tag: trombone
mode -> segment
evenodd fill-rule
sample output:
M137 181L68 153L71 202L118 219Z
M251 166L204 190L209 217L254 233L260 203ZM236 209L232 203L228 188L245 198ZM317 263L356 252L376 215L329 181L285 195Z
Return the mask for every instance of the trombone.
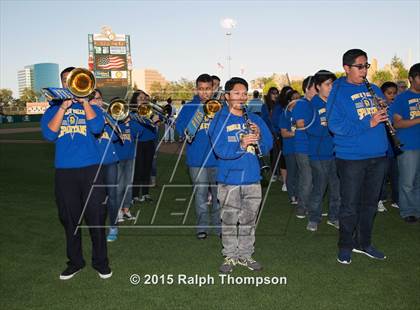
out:
M206 116L211 119L214 118L215 114L222 109L223 106L222 99L224 92L220 86L217 91L213 94L212 98L204 102L203 109Z
M102 110L104 111L104 115L106 123L111 127L120 140L124 143L123 134L120 128L117 123L125 121L129 115L129 109L128 105L125 100L119 98L115 98L109 103L103 102L103 104L106 108L99 105Z
M169 119L171 112L168 106L168 108L159 106L159 105L150 101L147 102L139 104L137 108L133 114L134 115L134 119L143 124L155 127L155 125L153 122L153 117L154 115L158 115L160 117L165 121Z
M84 68L74 68L68 75L66 81L69 88L45 88L41 89L42 94L45 96L48 101L56 102L58 105L57 101L65 100L69 99L86 97L93 93L96 85L96 81L93 73L88 70Z

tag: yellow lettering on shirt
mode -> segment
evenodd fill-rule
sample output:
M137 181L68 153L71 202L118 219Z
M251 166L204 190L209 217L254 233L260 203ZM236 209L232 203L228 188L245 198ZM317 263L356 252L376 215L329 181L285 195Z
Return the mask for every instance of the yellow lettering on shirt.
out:
M420 111L418 110L414 111L410 111L410 120L420 117Z
M233 124L226 127L227 132L236 131L234 130L239 130L241 129L241 125L239 124Z
M78 133L85 136L87 135L87 130L86 125L74 125L72 126L61 126L60 129L59 138L67 134L73 134Z

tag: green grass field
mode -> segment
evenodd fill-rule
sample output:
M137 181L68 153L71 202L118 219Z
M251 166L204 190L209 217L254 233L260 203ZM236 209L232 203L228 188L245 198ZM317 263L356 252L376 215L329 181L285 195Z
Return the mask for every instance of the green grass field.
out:
M396 210L377 215L374 233L374 244L388 255L387 261L375 261L360 255L354 255L352 265L345 266L336 262L337 230L323 223L317 233L306 232L306 221L295 218L292 207L288 204L286 194L280 191L280 183L276 182L269 194L257 231L255 256L264 266L264 270L257 274L238 266L231 276L287 276L287 285L221 285L218 279L218 267L222 261L220 240L214 235L203 241L196 240L193 228L162 229L149 225L156 203L135 205L134 213L140 211L140 220L136 225L123 223L118 241L108 245L109 257L114 275L110 280L100 280L90 265L90 243L87 229L83 230L83 245L87 266L70 281L60 281L57 277L66 266L64 231L58 219L53 192L53 144L0 144L0 218L4 221L1 228L0 285L0 309L246 309L420 309L420 224L407 225L400 219ZM190 285L131 285L128 278L135 273L143 277L147 274L168 275L209 275L216 278L215 284L201 287ZM167 189L154 225L176 225L180 223L180 217L170 216L171 212L185 212L185 206L173 199L179 197L189 197L189 188ZM158 187L151 191L156 202L163 187L169 179L177 157L160 153L158 165ZM175 176L175 184L190 184L186 168L182 164ZM193 225L195 212L191 208L186 225ZM150 228L134 228L140 225Z

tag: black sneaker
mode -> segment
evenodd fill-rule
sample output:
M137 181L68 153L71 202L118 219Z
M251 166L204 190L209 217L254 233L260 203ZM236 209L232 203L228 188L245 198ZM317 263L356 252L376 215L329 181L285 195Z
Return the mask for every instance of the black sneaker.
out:
M208 235L206 232L200 232L196 234L197 238L197 239L202 240L206 239Z
M68 280L72 278L75 275L82 270L83 267L79 268L73 266L69 266L60 274L59 279L62 280Z
M301 207L297 207L296 210L296 217L300 219L302 219L306 217L306 212L305 208Z
M237 264L244 266L253 271L261 271L263 268L261 264L253 259L254 258L248 257L250 258L240 258L237 260Z
M237 263L237 260L234 258L229 257L225 257L224 261L220 267L219 268L219 272L225 274L231 273L233 270L233 269Z
M102 279L107 279L111 277L112 276L112 272L110 268L108 266L104 268L99 270L97 269L99 277Z

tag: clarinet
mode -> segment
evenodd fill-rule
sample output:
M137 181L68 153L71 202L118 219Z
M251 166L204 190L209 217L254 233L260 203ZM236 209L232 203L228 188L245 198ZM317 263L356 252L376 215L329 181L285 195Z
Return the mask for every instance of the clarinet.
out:
M259 144L258 141L256 143L252 145L254 147L256 156L257 156L260 166L260 170L264 172L265 170L269 170L270 169L269 165L266 164L264 160L264 156L263 155ZM248 132L253 133L253 131L251 128L251 122L248 115L246 108L244 104L242 107L243 113L243 117L245 121L245 125Z
M388 118L385 122L385 126L387 131L387 133L391 141L391 144L398 154L402 153L402 151L401 147L403 146L396 135L396 130ZM370 83L365 76L364 81L364 83L373 99L373 103L375 107L379 110L380 109L386 109L388 108L388 104L387 104L381 99L376 95Z

